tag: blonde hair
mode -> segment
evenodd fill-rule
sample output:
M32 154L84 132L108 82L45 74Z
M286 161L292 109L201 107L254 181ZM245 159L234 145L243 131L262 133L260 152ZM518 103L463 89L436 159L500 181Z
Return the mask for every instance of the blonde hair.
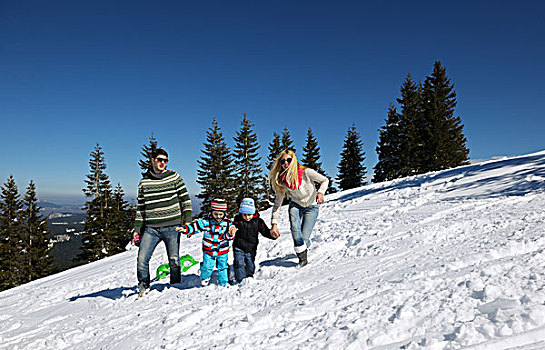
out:
M275 193L284 197L286 197L287 193L286 187L284 183L282 178L285 174L285 181L293 187L297 187L299 179L298 173L298 169L304 169L308 168L302 165L297 162L297 158L295 154L292 150L284 150L277 156L269 173L268 179ZM283 155L287 155L293 159L286 170L284 170L280 161Z

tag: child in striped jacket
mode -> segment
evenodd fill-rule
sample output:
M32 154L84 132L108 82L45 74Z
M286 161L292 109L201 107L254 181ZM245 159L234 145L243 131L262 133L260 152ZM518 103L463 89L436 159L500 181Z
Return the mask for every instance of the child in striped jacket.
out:
M232 222L226 218L227 204L224 200L214 199L211 204L211 212L209 216L205 218L197 220L190 224L187 224L176 229L190 238L193 234L203 232L203 238L202 244L203 252L203 260L201 264L200 274L202 287L208 285L215 266L217 265L218 269L218 284L221 286L226 286L228 282L228 255L230 242L234 237L236 229Z

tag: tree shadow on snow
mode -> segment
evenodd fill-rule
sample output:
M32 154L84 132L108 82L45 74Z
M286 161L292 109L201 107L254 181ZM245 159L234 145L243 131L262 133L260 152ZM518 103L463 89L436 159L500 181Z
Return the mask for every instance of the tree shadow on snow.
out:
M267 260L260 262L260 266L275 266L287 268L291 268L296 266L299 265L295 262L290 260L297 258L298 257L294 254L290 254L284 257L281 257L270 260Z

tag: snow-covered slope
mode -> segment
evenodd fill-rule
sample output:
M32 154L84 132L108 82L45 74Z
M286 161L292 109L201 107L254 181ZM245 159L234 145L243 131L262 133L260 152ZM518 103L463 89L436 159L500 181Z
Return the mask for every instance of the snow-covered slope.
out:
M139 300L135 292L136 250L55 275L0 293L0 348L13 349L417 349L543 349L545 343L545 151L535 154L483 163L365 187L328 196L316 225L307 268L297 269L285 208L280 220L281 238L276 241L262 240L257 254L258 271L255 277L236 287L219 288L215 285L200 289L196 266L187 272L181 284L168 287L163 280L153 282L151 293ZM200 236L182 240L180 251L200 258ZM162 244L152 259L152 269L166 261ZM268 222L270 212L262 214Z

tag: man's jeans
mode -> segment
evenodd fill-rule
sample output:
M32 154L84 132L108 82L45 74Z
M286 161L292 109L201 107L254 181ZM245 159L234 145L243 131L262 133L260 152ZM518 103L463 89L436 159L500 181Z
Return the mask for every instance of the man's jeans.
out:
M248 277L252 277L255 271L255 261L256 251L247 252L247 253L240 249L235 247L234 250L234 269L236 281L240 283L244 278Z
M203 261L201 265L201 280L208 280L212 277L213 270L216 265L216 261L217 259L218 277L218 284L221 286L226 286L228 282L228 254L225 254L214 257L208 254L203 253Z
M170 226L160 228L146 227L139 248L137 264L137 276L140 290L145 289L150 287L150 281L149 262L154 251L161 240L165 243L170 269L170 284L181 282L181 272L179 256L179 234L175 230L176 226Z
M319 205L312 205L308 207L303 207L291 201L289 205L289 211L290 227L295 248L296 253L300 253L306 250L311 245L310 238L311 233L317 219L319 209Z

